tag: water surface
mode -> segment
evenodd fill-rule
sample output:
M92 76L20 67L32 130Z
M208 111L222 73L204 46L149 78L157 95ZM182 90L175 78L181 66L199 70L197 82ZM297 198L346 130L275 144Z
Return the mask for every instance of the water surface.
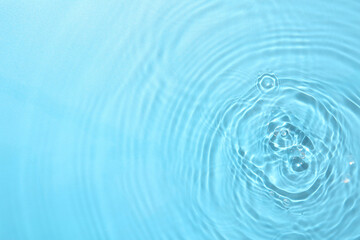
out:
M291 240L360 240L360 40L360 2L356 1L214 0L209 1L135 0L96 2L80 1L1 1L0 6L0 135L0 239L37 240L194 239Z

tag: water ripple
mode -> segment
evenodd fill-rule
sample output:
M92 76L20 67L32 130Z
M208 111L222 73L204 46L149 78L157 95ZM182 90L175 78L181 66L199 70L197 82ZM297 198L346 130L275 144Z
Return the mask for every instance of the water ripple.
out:
M297 1L147 1L140 0L106 4L89 6L81 1L74 6L66 5L67 11L53 19L49 16L34 16L24 9L24 25L6 32L10 40L0 40L5 57L18 56L10 61L2 60L1 79L4 86L0 88L4 109L16 116L1 123L7 127L11 122L23 123L22 131L4 131L4 138L17 143L16 148L8 142L5 148L20 150L23 160L17 164L21 167L21 214L13 219L26 219L26 226L13 227L7 232L24 232L23 239L70 239L164 239L322 240L326 239L355 240L360 237L360 147L360 57L360 4L356 1ZM8 23L20 22L20 16L8 16ZM26 112L22 115L29 123L18 120L18 112ZM59 227L63 232L60 238L54 234ZM13 51L20 46L26 46L18 54ZM49 20L54 23L47 28L44 24ZM44 234L41 228L54 229ZM30 28L24 34L20 28ZM7 102L15 102L14 106L7 106ZM26 49L36 45L40 49ZM25 78L20 85L19 77Z
M218 109L220 118L215 121L218 140L212 139L209 148L213 151L220 151L223 157L208 156L213 162L218 161L222 163L213 163L214 168L223 164L227 166L230 172L220 177L232 179L232 188L227 189L232 192L241 191L240 197L242 204L239 216L248 213L248 223L251 218L257 226L271 222L262 211L270 212L255 204L257 199L261 199L265 197L279 207L303 218L315 217L325 213L318 212L314 213L311 209L319 209L318 205L322 206L327 205L333 206L338 205L338 209L332 211L333 216L345 214L341 209L342 202L331 197L337 195L339 188L350 187L354 189L357 184L349 185L349 170L355 167L355 162L350 160L346 157L357 149L355 143L347 141L350 133L343 129L349 129L351 125L344 117L341 109L330 97L336 95L336 90L329 87L314 88L315 82L308 85L295 80L281 79L278 93L273 93L273 88L278 85L276 76L272 74L262 74L258 80L257 89L254 87L245 94L226 102ZM339 224L339 219L328 219L327 223ZM219 196L214 191L215 197L220 199L230 193L223 193ZM207 179L208 184L219 184L211 183L211 179ZM239 204L234 196L234 204ZM270 84L262 85L265 80ZM353 211L352 207L345 211ZM292 234L297 236L301 239L301 235ZM251 195L251 199L244 197ZM206 164L211 164L209 159Z

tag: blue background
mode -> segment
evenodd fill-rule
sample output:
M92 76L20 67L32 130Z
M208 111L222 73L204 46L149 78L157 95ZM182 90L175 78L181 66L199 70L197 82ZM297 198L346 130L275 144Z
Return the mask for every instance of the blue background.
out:
M360 112L360 1L274 1L270 0L240 1L175 1L169 0L75 1L0 1L0 240L115 239L325 239L360 240L359 158ZM314 150L309 149L309 170L306 175L298 175L288 166L279 169L272 159L287 159L290 153L270 148L266 143L273 135L262 128L281 115L312 140ZM272 77L270 93L266 93L260 82L265 73ZM253 108L249 116L242 113Z

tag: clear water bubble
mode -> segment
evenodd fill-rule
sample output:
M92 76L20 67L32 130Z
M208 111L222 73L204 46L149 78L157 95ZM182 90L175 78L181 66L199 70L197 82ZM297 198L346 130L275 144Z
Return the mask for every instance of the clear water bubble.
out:
M259 77L257 85L260 91L265 92L269 92L277 88L278 84L278 80L277 79L274 75L270 74L265 74L260 77Z

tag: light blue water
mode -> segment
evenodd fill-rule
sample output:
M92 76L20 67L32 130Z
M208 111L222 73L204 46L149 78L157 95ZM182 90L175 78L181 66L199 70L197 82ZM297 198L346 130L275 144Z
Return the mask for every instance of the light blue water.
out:
M154 239L211 240L360 240L360 2L356 0L339 1L281 0L207 0L176 1L170 0L74 1L4 1L0 5L0 240L143 240Z

